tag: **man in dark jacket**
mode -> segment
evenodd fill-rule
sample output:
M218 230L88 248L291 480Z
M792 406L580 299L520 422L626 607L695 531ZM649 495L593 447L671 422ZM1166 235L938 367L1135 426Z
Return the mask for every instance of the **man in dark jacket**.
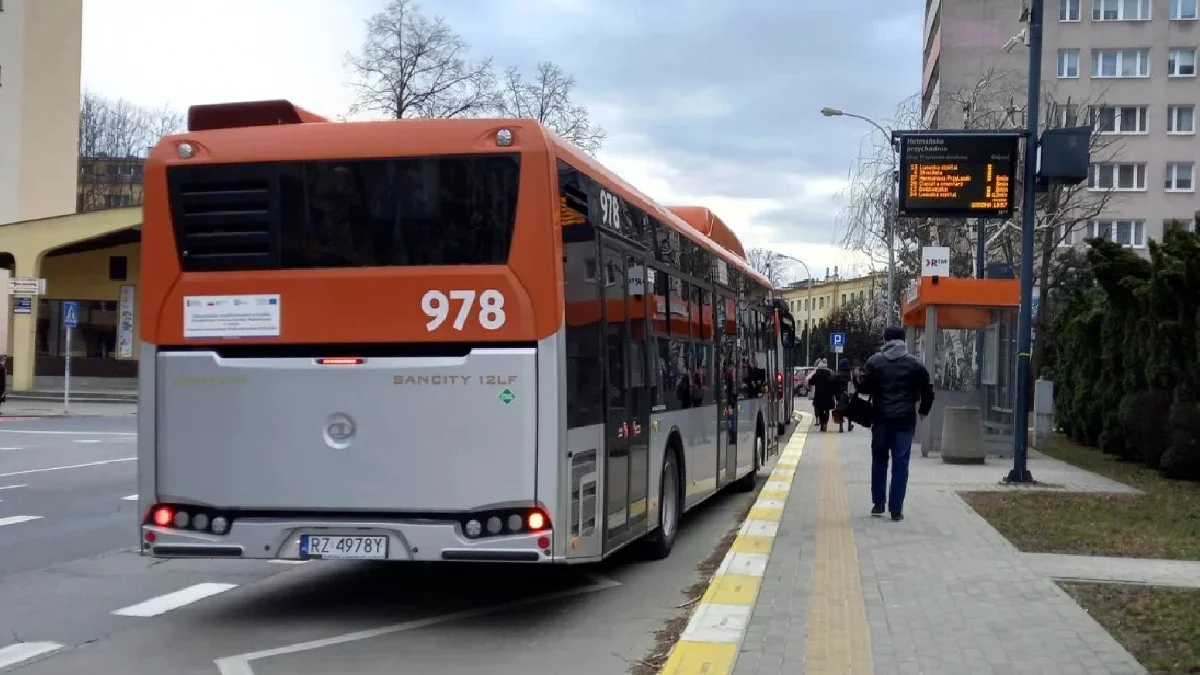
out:
M870 357L863 368L860 392L870 396L872 405L872 515L882 515L886 505L894 521L901 521L908 477L911 446L918 418L924 419L932 407L934 395L929 372L917 358L909 354L904 339L904 329L889 326L884 333L885 343L879 352ZM887 477L889 454L892 464L890 491L887 485Z

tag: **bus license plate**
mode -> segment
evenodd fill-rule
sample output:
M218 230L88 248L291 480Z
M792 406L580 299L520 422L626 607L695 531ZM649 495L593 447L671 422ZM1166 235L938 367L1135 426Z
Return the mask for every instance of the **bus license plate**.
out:
M388 559L388 537L384 536L302 535L300 542L300 556L327 559Z

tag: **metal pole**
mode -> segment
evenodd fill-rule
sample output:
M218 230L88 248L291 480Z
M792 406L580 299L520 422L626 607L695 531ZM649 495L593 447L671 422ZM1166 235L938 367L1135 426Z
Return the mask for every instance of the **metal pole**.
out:
M893 210L889 208L885 230L886 230L888 258L887 269L887 325L895 326L900 323L895 319L898 302L894 292L896 260L895 251L894 221Z
M813 328L811 321L813 280L810 272L807 284L808 288L808 296L806 302L807 313L806 322L806 367L811 365L811 335Z
M71 354L72 348L72 342L71 338L72 332L72 327L65 327L66 334L65 339L64 381L64 414L69 414L70 382L72 358Z
M1014 465L1007 478L1010 483L1033 483L1033 478L1027 467L1027 452L1029 425L1029 393L1032 332L1032 303L1036 181L1040 91L1042 63L1044 0L1031 0L1029 18L1030 65L1029 69L1024 188L1022 215L1020 294L1017 359L1017 385L1014 426Z
M977 217L975 224L977 237L976 246L976 278L981 279L985 278L986 254L987 243L985 221ZM975 384L978 391L982 391L982 376L984 352L984 331L979 329L976 333L975 356Z

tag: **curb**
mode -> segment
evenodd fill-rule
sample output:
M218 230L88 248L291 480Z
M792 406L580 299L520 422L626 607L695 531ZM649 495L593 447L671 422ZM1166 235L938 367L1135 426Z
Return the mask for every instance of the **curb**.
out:
M740 650L780 524L809 428L809 414L796 412L797 426L757 498L733 543L713 577L678 641L673 647L659 675L727 675L731 673Z

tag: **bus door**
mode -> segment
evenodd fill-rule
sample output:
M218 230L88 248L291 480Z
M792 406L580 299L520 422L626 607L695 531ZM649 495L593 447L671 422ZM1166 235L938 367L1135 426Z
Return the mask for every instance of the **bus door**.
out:
M628 541L632 537L645 531L649 424L649 391L645 376L645 344L646 332L644 324L635 329L634 317L645 320L645 295L631 297L631 290L641 290L636 266L634 279L630 278L628 253L610 243L604 241L601 246L601 261L606 354L605 390L606 394L606 441L604 490L605 534L603 549L608 552Z
M717 355L717 402L718 426L717 449L717 488L729 483L736 475L737 418L740 383L738 372L737 333L734 327L737 316L733 300L718 290L716 297L716 319L715 323Z

